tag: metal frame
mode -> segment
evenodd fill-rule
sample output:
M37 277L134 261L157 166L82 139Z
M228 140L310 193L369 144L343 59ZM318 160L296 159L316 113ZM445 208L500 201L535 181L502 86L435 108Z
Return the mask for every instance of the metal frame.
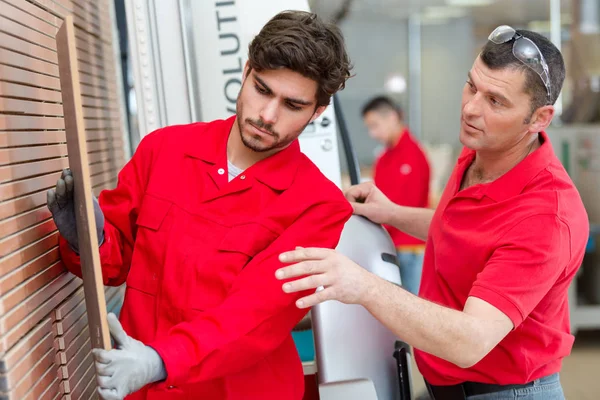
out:
M124 151L126 159L130 158L132 154L129 137L130 137L129 125L127 122L128 118L127 117L126 101L122 96L126 95L124 90L123 81L121 74L123 70L121 62L121 52L118 28L117 23L112 23L112 37L115 66L115 81L117 85L117 92L123 95L118 97L121 125L121 129L123 141ZM109 13L111 21L117 21L114 1L109 1Z
M197 69L196 56L193 33L193 24L191 14L184 11L191 7L190 0L179 0L178 4L180 16L182 41L185 61L186 77L188 88L190 114L192 121L197 121L201 120L201 108L199 88L199 81L195 72Z
M186 37L181 20L180 2L176 0L125 0L126 11L132 70L135 84L138 123L141 137L163 126L176 124L189 123L195 120L194 105L190 103L188 76L190 68L186 63Z

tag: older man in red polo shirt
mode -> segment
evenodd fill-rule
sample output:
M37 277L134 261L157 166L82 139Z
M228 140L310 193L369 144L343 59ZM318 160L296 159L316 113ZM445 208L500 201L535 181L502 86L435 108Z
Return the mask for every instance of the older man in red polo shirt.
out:
M311 276L283 284L283 290L289 293L321 286L325 289L297 301L298 307L306 307L331 299L362 305L403 340L415 347L416 359L433 399L525 399L546 400L565 399L558 375L564 357L570 353L574 339L570 332L567 290L582 261L589 232L588 218L579 194L556 155L545 131L554 116L554 104L560 92L565 75L564 62L558 49L543 35L500 25L492 34L470 70L463 90L460 139L464 147L436 211L396 206L371 184L363 184L349 189L347 196L353 203L355 211L379 223L387 223L427 241L422 282L418 297L366 271L334 251L325 249L304 249L280 255L281 261L294 264L276 272L280 280L310 274Z
M429 206L430 168L426 155L414 136L410 132L404 121L402 109L389 98L384 96L378 96L368 101L363 108L362 113L364 122L368 129L370 136L385 146L385 151L375 160L373 179L376 186L392 201L398 205L423 208ZM401 231L390 225L383 225L390 235L397 250L402 286L411 293L417 294L419 289L425 245L424 241Z

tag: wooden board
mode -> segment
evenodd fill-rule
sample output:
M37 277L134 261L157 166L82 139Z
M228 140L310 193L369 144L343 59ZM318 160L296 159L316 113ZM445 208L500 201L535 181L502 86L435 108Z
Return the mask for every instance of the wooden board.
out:
M95 369L94 368L93 358L90 351L84 354L88 355L87 356L74 365L74 371L70 373L68 379L61 381L59 389L61 393L66 394L71 393L73 390L81 381L85 376L89 368Z
M18 324L12 327L0 336L0 353L8 351L16 344L32 329L49 315L51 311L61 303L67 297L81 286L81 280L77 279L72 274L66 274L57 278L46 288L41 291L50 291L49 299L32 312L27 313L25 318L21 319ZM61 286L58 291L54 290L57 285Z
M59 378L65 380L65 379L69 380L72 388L76 382L71 379L71 377L75 376L75 372L83 365L88 365L92 363L92 355L89 340L84 343L84 345L75 350L75 353L68 359L67 364L62 366L59 369ZM70 349L67 349L66 353L68 353Z
M0 331L2 334L7 333L16 326L48 300L50 300L60 289L74 279L74 275L68 273L60 275L42 288L29 296L26 300L22 302L5 314L0 314ZM64 298L58 299L58 303L62 302ZM57 263L62 269L62 262Z
M38 273L44 270L47 266L57 262L60 258L58 248L54 248L51 250L43 253L33 260L28 262L17 268L10 273L0 278L0 295L3 295L14 288L21 283Z
M46 206L42 208L39 208L2 221L0 221L0 232L2 232L2 236L0 238L5 238L21 230L43 222L49 219L52 216Z
M87 314L83 314L78 318L64 334L65 335L55 337L54 342L54 347L59 351L63 351L67 349L69 344L73 342L84 328L89 325L88 323L89 319Z
M95 379L92 379L88 385L88 386L81 395L80 398L83 399L97 399L98 397L98 393L96 389Z
M54 232L56 228L52 219L50 219L41 223L26 229L17 234L12 235L4 239L0 240L0 257L4 257L11 253L40 239Z
M68 298L58 307L54 310L52 316L53 322L64 319L68 313L76 307L80 302L84 300L83 288L77 290L73 295Z
M67 15L56 36L59 69L66 135L70 167L74 177L75 187L75 204L79 245L89 330L92 347L110 349L111 345L109 332L106 317L106 304L104 294L100 260L92 197L92 186L90 181L81 93L73 17Z
M58 278L45 288L41 290L48 299L33 311L28 311L22 319L14 326L9 326L7 332L0 335L0 353L8 351L17 343L33 328L47 317L55 307L56 307L67 297L81 286L81 280L77 279L72 275L68 273ZM26 307L26 305L20 305L16 308ZM57 291L56 286L61 286Z
M3 359L0 363L0 373L5 374L10 370L14 369L35 345L46 336L51 334L51 320L47 318L28 333L23 339L7 352L4 354Z
M56 372L58 368L54 363L55 355L55 350L51 347L46 353L46 354L39 358L33 367L28 371L25 374L16 385L15 387L6 392L4 396L0 395L0 399L15 400L28 398L32 389L36 388L37 395L31 398L37 399L41 393L45 391L47 385L40 384L40 377L45 377L48 381L49 384L56 376L46 377L47 371L52 371Z
M50 266L40 273L30 278L16 287L4 296L0 297L0 313L3 315L14 309L18 305L25 302L31 296L39 290L47 285L64 272L64 266L58 262Z
M60 103L62 100L60 92L53 90L39 88L23 85L2 81L0 83L0 96L15 97L13 98L31 99L37 101L43 101L47 102ZM12 58L15 53L11 54L4 54L2 49L0 47L0 59ZM36 68L36 71L41 71L41 68ZM23 66L18 66L21 68L26 68ZM104 103L102 103L103 107Z
M65 349L61 350L57 350L57 353L55 363L61 367L61 368L66 366L75 354L79 348L86 346L91 351L91 347L89 343L89 331L86 325L82 330ZM67 372L63 371L61 372L64 374ZM56 342L55 347L56 349Z
M14 389L25 375L34 368L38 361L44 357L53 347L53 339L51 333L47 333L46 336L39 341L31 345L31 350L15 365L8 370L6 374L0 375L0 392L7 392Z
M47 387L47 388L44 393L41 394L37 400L55 400L60 398L59 386L59 382L58 378L55 378Z
M86 311L86 306L83 298L80 303L77 304L75 308L68 313L63 320L57 321L53 324L53 331L55 334L55 336L61 336L65 334L69 329Z
M61 171L68 166L68 158L56 158L40 161L36 161L20 164L9 165L0 167L0 183L5 183L30 178L39 175L40 171L45 171L54 172Z
M84 375L81 379L79 383L74 386L70 395L72 399L83 399L89 396L90 392L90 386L96 386L95 381L96 381L95 368L93 362L88 368Z
M18 251L0 259L0 276L10 273L19 266L32 260L45 252L58 245L58 233L54 233L34 243L29 245Z
M63 397L63 399L73 399L71 400L81 399L83 393L89 384L95 380L95 370L93 362L91 362L91 357L83 362L74 373L74 375L67 380L62 381L59 386L59 391L68 397Z
M56 376L57 372L57 366L54 363L41 377L33 386L27 393L24 397L14 397L13 400L37 400L52 399L53 394L58 392L58 380Z

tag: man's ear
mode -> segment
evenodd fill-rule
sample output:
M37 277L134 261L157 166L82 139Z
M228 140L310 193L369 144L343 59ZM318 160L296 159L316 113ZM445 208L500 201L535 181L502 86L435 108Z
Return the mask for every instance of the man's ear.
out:
M550 124L554 116L555 110L554 105L547 105L537 109L533 114L530 120L528 129L530 133L537 133L545 130Z
M323 106L321 106L317 107L310 121L311 122L312 122L318 118L325 110L327 107L327 105Z

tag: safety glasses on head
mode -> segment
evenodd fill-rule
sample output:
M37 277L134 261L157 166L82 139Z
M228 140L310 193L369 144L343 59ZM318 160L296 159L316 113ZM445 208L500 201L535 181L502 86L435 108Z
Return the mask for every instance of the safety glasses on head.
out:
M514 39L512 51L514 56L520 61L539 75L547 90L548 99L551 94L550 88L549 71L548 66L542 53L534 42L518 33L514 28L506 25L502 25L498 27L489 35L488 40L496 44L500 44L508 42Z

